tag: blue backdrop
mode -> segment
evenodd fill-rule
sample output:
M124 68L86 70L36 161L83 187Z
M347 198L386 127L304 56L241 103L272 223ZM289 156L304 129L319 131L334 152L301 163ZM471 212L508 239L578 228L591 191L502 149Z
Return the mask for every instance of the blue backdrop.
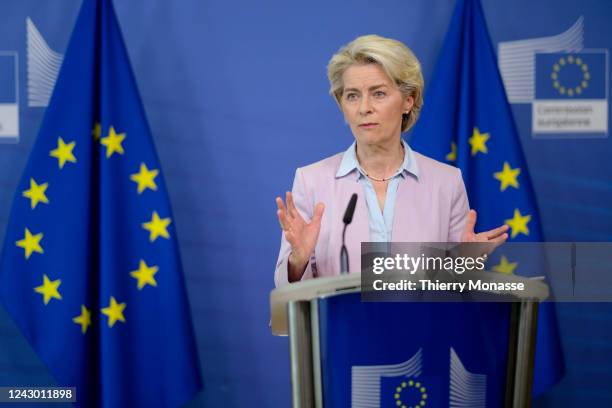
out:
M345 149L352 137L328 91L325 66L336 49L359 35L373 33L400 39L410 46L422 62L426 83L430 78L455 4L452 0L297 2L270 0L261 2L184 0L180 2L115 0L115 5L169 190L184 266L206 388L193 406L288 406L290 399L288 344L286 338L271 337L268 325L268 295L273 286L273 272L280 239L273 198L291 187L295 168ZM578 135L538 139L531 134L531 103L514 103L512 107L535 188L547 241L612 241L612 142L609 137L589 138ZM14 73L2 63L0 83L15 83L19 110L19 137L0 145L0 241L4 236L10 204L44 112L44 101L29 81L35 74L35 58L27 52L28 25L31 39L34 25L51 50L47 59L50 66L64 53L81 1L77 0L0 2L0 55L18 55ZM563 381L537 402L539 406L612 406L612 304L565 304L558 307L568 373ZM481 0L493 44L562 34L582 16L583 48L608 49L612 47L612 10L606 0L585 1L549 0L504 2ZM5 312L0 309L0 385L48 383L50 379Z

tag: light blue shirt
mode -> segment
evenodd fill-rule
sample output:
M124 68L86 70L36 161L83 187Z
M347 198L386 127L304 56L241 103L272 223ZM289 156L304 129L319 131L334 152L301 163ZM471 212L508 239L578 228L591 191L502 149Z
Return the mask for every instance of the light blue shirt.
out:
M404 182L407 175L418 178L419 171L413 152L405 141L402 138L402 143L404 147L404 160L402 165L392 177L388 184L384 206L384 210L381 211L372 182L365 174L364 170L360 166L356 154L356 141L349 147L344 154L339 168L336 174L337 178L348 176L353 173L357 176L357 181L363 186L369 215L369 233L371 242L390 242L392 239L392 227L398 186L400 182Z

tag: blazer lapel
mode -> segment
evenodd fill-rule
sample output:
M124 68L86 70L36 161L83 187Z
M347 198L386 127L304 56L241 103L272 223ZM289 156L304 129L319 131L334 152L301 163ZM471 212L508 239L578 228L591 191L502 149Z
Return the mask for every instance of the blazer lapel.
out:
M394 242L408 242L412 241L416 231L411 231L412 228L419 228L415 224L415 220L411 213L413 209L411 204L415 202L415 195L416 191L415 187L418 182L412 175L406 175L407 179L403 180L399 183L394 210L394 215L391 240ZM421 216L427 216L425 213Z

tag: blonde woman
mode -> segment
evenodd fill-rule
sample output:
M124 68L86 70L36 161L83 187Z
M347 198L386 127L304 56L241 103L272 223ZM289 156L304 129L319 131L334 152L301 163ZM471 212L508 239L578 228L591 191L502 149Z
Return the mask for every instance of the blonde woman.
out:
M476 213L470 209L460 170L414 152L401 137L401 133L409 130L417 121L423 102L423 79L419 62L411 51L399 41L374 35L359 37L339 50L328 63L330 90L353 134L355 141L347 150L297 170L292 191L286 193L286 202L277 196L278 217L283 233L275 274L275 283L277 287L293 282L318 276L332 276L340 273L340 250L342 243L343 215L351 196L357 193L358 199L352 223L346 237L346 246L350 255L350 272L360 271L360 242L452 242L471 241L501 243L507 239L506 225L478 234L474 232Z

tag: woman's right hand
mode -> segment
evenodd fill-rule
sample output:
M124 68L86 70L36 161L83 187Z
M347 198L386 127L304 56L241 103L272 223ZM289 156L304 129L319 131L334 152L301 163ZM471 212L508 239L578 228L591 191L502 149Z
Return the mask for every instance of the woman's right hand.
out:
M285 237L291 246L292 250L288 260L289 267L289 280L292 281L300 279L305 269L309 259L314 250L320 230L322 216L324 211L324 203L318 203L315 207L313 216L310 223L306 223L295 206L291 192L286 192L286 206L280 197L275 198L278 209L277 214L281 227L285 233Z

